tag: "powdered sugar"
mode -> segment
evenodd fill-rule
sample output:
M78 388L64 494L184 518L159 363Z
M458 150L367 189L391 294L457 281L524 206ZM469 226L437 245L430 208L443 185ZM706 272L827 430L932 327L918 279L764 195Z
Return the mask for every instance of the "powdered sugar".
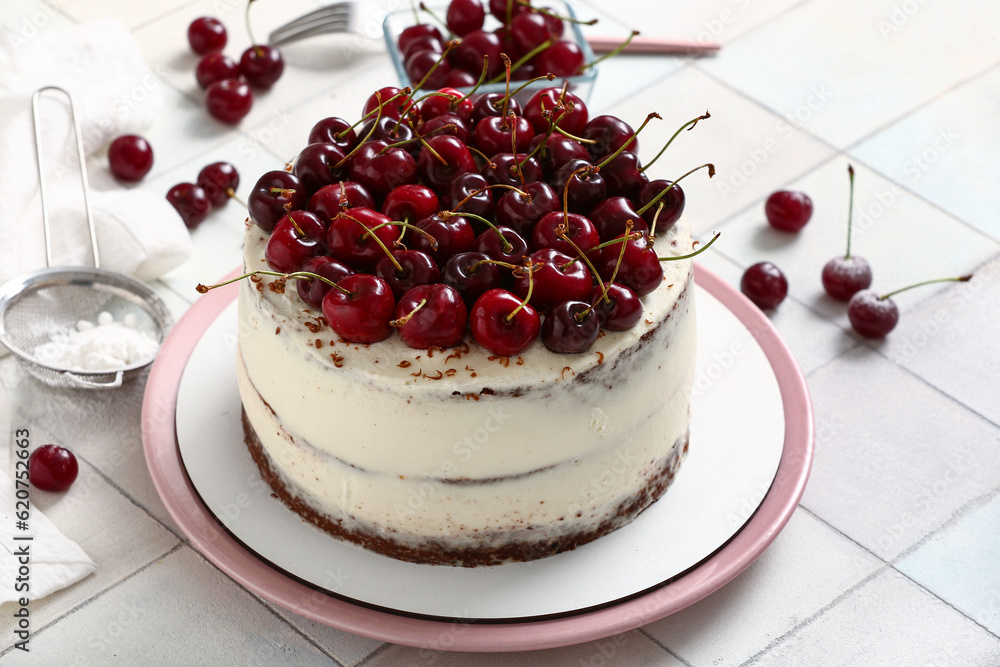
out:
M146 332L135 329L136 319L134 314L125 315L122 322L116 322L109 312L100 312L96 323L85 320L79 321L74 329L54 334L51 340L36 347L34 351L34 358L45 365L67 370L94 372L114 371L150 360L155 356L159 346L158 341Z

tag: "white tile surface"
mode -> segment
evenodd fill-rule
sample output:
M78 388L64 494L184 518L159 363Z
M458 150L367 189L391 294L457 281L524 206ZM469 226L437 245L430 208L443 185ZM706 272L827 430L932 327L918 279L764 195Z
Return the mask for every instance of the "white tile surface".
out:
M645 627L645 631L684 660L693 665L739 665L763 649L770 643L822 608L831 600L849 589L877 569L882 563L808 514L799 510L773 545L743 573L712 596L674 615Z
M1000 199L997 189L1000 179L990 158L1000 152L1000 126L992 120L1000 103L1000 68L994 68L888 127L851 150L863 161L972 226L1000 241L1000 220L995 213Z
M286 621L328 654L336 658L339 662L347 667L352 667L359 664L367 657L384 644L383 642L352 634L326 626L293 613L270 603L265 603L272 612ZM322 594L317 594L318 598L323 598Z
M810 481L803 499L803 505L879 556L890 561L949 520L954 513L970 501L1000 486L1000 430L884 359L865 345L841 356L809 377L809 385L816 410L816 452Z
M890 570L880 574L849 595L752 664L756 666L815 665L946 665L983 667L1000 663L1000 640L896 573Z
M62 11L77 21L81 22L106 17L114 17L123 21L128 28L133 29L161 16L174 8L182 5L189 0L161 0L157 2L137 2L130 0L62 0L56 3Z

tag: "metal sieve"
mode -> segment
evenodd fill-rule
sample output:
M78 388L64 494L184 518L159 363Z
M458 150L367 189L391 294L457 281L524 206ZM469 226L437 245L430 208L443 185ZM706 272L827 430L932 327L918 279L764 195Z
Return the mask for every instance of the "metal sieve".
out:
M119 273L100 268L96 233L89 201L85 158L80 129L72 96L64 89L50 86L38 89L31 98L46 254L46 268L10 280L0 288L0 342L9 348L29 373L50 386L107 389L119 387L124 380L138 373L152 361L154 357L123 367L84 371L61 367L41 359L37 353L39 346L53 339L56 335L73 331L81 320L96 322L100 313L109 312L115 321L134 320L134 330L147 333L161 345L172 322L171 316L162 300L144 283ZM94 263L93 267L52 267L50 230L41 144L42 138L38 110L39 98L48 89L62 93L68 101L75 138Z

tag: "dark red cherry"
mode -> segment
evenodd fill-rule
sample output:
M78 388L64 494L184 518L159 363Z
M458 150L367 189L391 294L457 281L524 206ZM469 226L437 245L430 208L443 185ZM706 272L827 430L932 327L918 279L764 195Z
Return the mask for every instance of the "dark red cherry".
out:
M480 123L483 119L491 117L502 117L507 113L512 112L519 117L521 110L520 105L514 97L506 98L503 93L487 93L481 95L477 98L473 108L473 122L476 124Z
M416 84L423 81L425 86L432 88L446 87L451 69L450 63L442 53L428 49L412 50L404 62L404 68L412 83Z
M218 207L226 204L230 198L234 197L239 183L239 174L235 167L229 162L220 161L209 164L200 171L197 178L197 183L205 192L214 207Z
M437 212L418 221L415 226L432 236L437 245L436 249L425 235L416 233L411 230L407 232L408 243L412 248L424 251L433 258L441 266L454 254L467 252L472 250L476 241L475 230L469 219L459 215L450 215L445 217Z
M305 208L308 198L306 190L300 179L288 172L280 169L264 173L258 180L248 198L248 209L251 220L259 227L268 233L272 230L279 219L289 211Z
M465 336L468 318L466 306L460 294L449 285L437 283L417 286L406 292L400 299L395 308L395 323L400 337L406 345L419 349L426 349L431 347L448 348L461 344Z
M428 187L417 184L406 184L395 187L388 193L381 208L382 212L392 220L409 222L414 223L439 211L440 207L438 196Z
M606 297L601 296L604 294L599 284L595 286L591 293L590 302L596 304L595 309L604 328L610 331L624 331L635 326L642 317L643 307L639 297L630 288L616 282L607 284L608 290Z
M398 300L405 292L418 285L424 285L441 282L441 274L438 266L430 256L420 250L394 250L391 255L400 266L399 270L388 256L383 256L376 265L374 273L381 278L388 284L394 295Z
M502 277L500 267L494 264L482 262L490 258L485 254L477 252L463 252L455 255L449 259L442 272L442 281L456 289L470 307L480 295L491 289L502 287Z
M201 17L196 19L189 25L187 33L189 44L194 52L200 55L221 51L227 44L227 33L225 27L218 19L211 17Z
M399 232L396 226L388 224L390 220L386 215L364 207L355 207L341 212L332 220L326 237L329 253L332 257L359 271L371 272L380 260L386 256L386 249L391 250Z
M525 185L521 190L528 194L528 198L516 191L509 191L498 200L496 210L496 222L511 228L526 237L530 237L537 222L545 215L552 212L561 210L561 203L555 191L547 184L540 182L533 182Z
M284 274L301 270L304 262L309 258L324 253L324 240L327 228L314 213L302 210L290 211L277 223L268 240L264 255L268 265L273 270Z
M745 271L741 280L741 291L760 308L764 310L776 308L787 296L788 288L787 279L777 266L770 262L761 262L751 266Z
M442 88L427 96L420 104L420 116L426 122L440 116L448 114L453 115L465 122L472 119L473 102L471 98L466 98L463 93L453 88Z
M351 269L328 256L320 255L307 258L302 264L300 270L322 276L336 283L341 279L354 273ZM310 306L317 309L321 309L323 300L326 294L332 287L323 280L312 278L310 279L295 280L296 288L301 299Z
M585 56L579 45L574 42L566 41L557 41L534 57L533 64L538 72L554 74L558 77L576 76L582 73L585 62Z
M771 194L766 201L765 206L766 219L773 228L789 232L796 232L802 229L810 220L813 210L813 204L811 198L803 192L782 190Z
M506 290L497 288L487 291L476 300L469 314L470 330L474 340L481 346L493 354L503 356L513 356L522 352L537 338L540 328L540 319L536 310L529 304L522 304L520 299Z
M416 38L407 44L407 48L400 51L404 64L412 53L419 51L432 51L440 54L444 52L445 45L442 41L430 36L425 36Z
M821 276L823 286L828 295L837 300L846 302L855 294L870 287L873 278L871 267L865 259L857 256L832 258L823 268Z
M642 218L651 226L655 217L656 220L656 232L660 233L670 229L680 218L684 210L686 201L684 192L680 185L664 179L657 179L650 182L639 191L638 203L640 208L647 207ZM657 210L660 203L665 204L657 217ZM654 199L655 203L649 205Z
M535 134L533 127L523 116L490 116L477 123L473 130L473 140L476 147L486 155L493 155L504 152L509 153L513 145L518 153L523 153L527 151Z
M521 263L522 259L527 255L529 250L526 242L516 231L508 227L498 226L496 230L488 229L481 233L476 239L474 250L486 254L492 259L517 265ZM501 234L510 247L504 245L501 239Z
M357 140L357 135L350 123L340 117L328 117L317 122L311 129L308 137L307 144L320 143L333 143L346 153L353 148Z
M193 229L203 222L211 210L211 203L203 189L193 183L180 183L169 190L166 196L167 201L173 206L189 229Z
M451 113L447 113L435 117L424 123L420 131L421 136L426 138L441 134L445 134L454 136L467 145L472 140L472 134L467 125L463 120Z
M540 134L547 131L550 124L550 120L543 115L543 110L552 112L551 120L560 128L572 135L578 135L586 125L589 119L588 109L584 101L577 95L568 91L563 94L562 87L550 87L541 89L534 93L524 107L524 115L534 127L536 132ZM551 136L563 136L555 133ZM556 108L562 106L562 111Z
M898 307L891 298L881 298L874 290L864 289L854 294L849 301L847 311L849 320L853 329L862 336L873 338L883 338L896 327L899 317Z
M624 151L609 159L603 157L597 161L601 166L601 174L605 181L608 196L623 196L633 201L637 201L642 188L649 183L649 179L641 169L639 158L634 152Z
M453 67L470 73L477 77L483 69L484 58L488 59L487 68L487 80L503 72L503 64L500 56L503 50L501 41L495 34L481 30L476 30L465 35L460 44L449 53L448 58Z
M447 192L451 182L457 175L477 171L477 166L467 146L454 136L446 135L437 135L427 139L425 144L421 149L416 161L416 165L421 178L431 187L442 193Z
M564 192L568 189L567 198L569 210L586 215L590 213L594 208L606 199L606 186L603 178L599 172L589 170L579 171L592 165L588 162L580 160L571 160L557 170L553 183L554 190L562 197Z
M575 258L551 248L545 248L531 253L530 260L533 264L539 265L532 273L531 280L533 284L531 302L539 311L547 311L559 303L568 300L584 300L588 298L594 281L584 261L571 261ZM528 272L515 272L512 291L522 298L527 295L529 284Z
M309 200L308 209L316 214L325 224L329 225L333 218L341 211L357 206L373 209L378 209L375 201L362 185L353 181L340 181L342 182L327 185L316 191Z
M230 78L217 81L208 86L205 95L205 101L208 112L217 119L225 123L236 124L250 112L253 102L253 94L249 86L240 79Z
M594 158L615 153L618 149L627 144L627 150L637 154L639 150L638 139L630 126L619 118L609 115L601 115L591 119L584 128L580 136L590 141L586 146Z
M555 305L547 315L541 327L541 339L546 348L556 353L577 354L587 351L596 340L600 332L601 324L597 312L585 301L568 300Z
M382 140L390 144L412 141L416 135L409 124L399 119L384 116L377 119L371 119L362 124L358 131L358 135L369 140Z
M332 329L345 340L352 343L367 344L378 342L389 337L393 330L390 324L394 311L395 303L392 293L385 281L371 274L352 274L340 280L337 284L347 290L348 294L336 289L330 289L322 302L322 310L325 318Z
M478 78L463 70L453 68L449 73L447 81L447 86L455 88L470 88L476 85Z
M324 186L339 182L347 178L348 167L343 150L333 144L323 143L316 143L307 146L301 150L295 160L292 173L300 179L309 193L314 193Z
M489 10L494 17L503 24L509 24L515 15L529 10L527 3L523 4L518 0L489 0Z
M603 201L592 211L589 217L601 241L607 241L623 235L626 231L628 221L632 222L632 232L648 232L648 227L642 217L633 207L631 203L626 197L614 196ZM658 225L657 230L661 229Z
M399 96L401 89L394 87L383 87L369 97L363 109L363 114L373 119L376 115L376 109L381 105L381 116L399 119L404 116L409 109L412 101L406 96Z
M401 148L388 146L384 141L370 141L363 144L352 157L349 163L349 173L350 179L361 183L377 201L383 199L391 189L403 184L417 182L417 166L412 156Z
M534 227L531 239L531 244L533 249L552 248L572 257L576 257L579 252L587 253L600 244L600 238L593 222L586 217L579 214L571 213L564 215L562 211L554 211L543 216ZM572 241L572 244L558 235L560 230Z
M485 16L485 8L480 0L450 0L446 15L446 23L449 30L461 37L473 31L482 29Z
M400 51L405 51L410 42L416 39L430 36L440 42L444 40L440 31L436 26L427 23L409 26L401 31L397 41Z
M457 175L451 182L447 199L449 209L458 212L469 213L493 220L495 209L494 197L491 190L485 189L488 184L487 180L480 174L473 172Z
M529 150L541 164L545 180L552 181L558 169L571 160L589 161L590 155L586 148L579 142L557 133L553 133L548 135L538 134L532 139ZM545 145L540 148L537 147L544 141Z
M283 57L277 48L266 45L256 45L250 47L243 52L239 65L240 71L244 77L251 85L264 90L270 89L282 75L284 67Z
M74 454L68 449L52 444L45 444L34 450L28 458L28 480L32 486L44 491L54 492L65 491L73 484L78 474L78 463Z
M119 180L125 182L138 182L150 171L153 165L153 151L147 140L137 135L123 135L116 138L110 145L108 153L109 165L112 174Z
M493 155L490 159L490 163L480 173L492 184L502 184L516 187L520 187L528 183L540 181L543 175L542 169L537 161L524 153L513 154L508 152Z
M641 298L656 289L663 282L663 270L656 253L648 243L648 239L643 235L638 238L625 241L625 250L614 281L630 288ZM610 280L615 271L615 267L619 265L619 258L621 254L621 246L617 243L613 243L600 250L594 264L603 280Z
M224 79L239 78L240 72L237 63L227 56L219 52L207 53L202 57L196 67L195 72L196 81L201 88L205 89L213 83Z
M521 12L512 19L509 28L509 35L517 50L521 53L527 53L547 41L554 42L558 40L557 36L552 33L551 26L542 14L535 12Z

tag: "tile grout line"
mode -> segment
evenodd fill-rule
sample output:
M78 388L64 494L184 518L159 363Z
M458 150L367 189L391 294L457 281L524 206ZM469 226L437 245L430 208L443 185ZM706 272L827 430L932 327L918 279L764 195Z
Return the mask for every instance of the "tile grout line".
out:
M645 627L636 628L639 633L647 638L662 649L671 656L686 667L694 667L690 662L682 658L652 635L645 631Z
M92 596L51 621L30 635L31 639L62 621L71 615L88 606L109 592L135 577L151 567L155 563L168 557L184 546L183 542L175 545L167 551L151 560ZM0 652L0 658L15 648L13 645Z
M378 656L387 651L395 645L387 642L378 647L371 652L354 665L354 667L362 667L370 662Z
M279 614L260 596L239 584L233 580L239 587L249 594L269 613L281 623L289 627L293 632L301 637L308 643L312 645L321 653L331 659L337 667L344 667L344 665L337 657L326 650L310 637L303 631ZM202 559L228 578L232 580L232 578L198 553ZM197 548L193 550L197 553Z

